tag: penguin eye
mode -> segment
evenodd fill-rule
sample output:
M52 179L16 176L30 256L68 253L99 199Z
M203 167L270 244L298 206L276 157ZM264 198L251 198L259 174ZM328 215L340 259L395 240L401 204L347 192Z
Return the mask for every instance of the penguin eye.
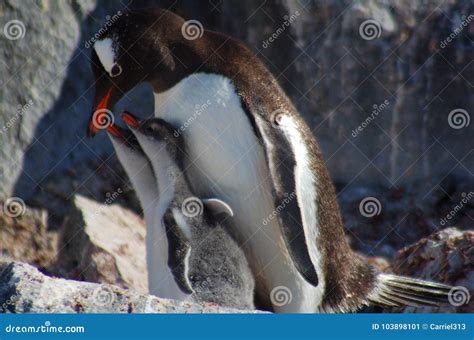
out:
M111 69L110 74L111 77L115 77L119 76L122 72L122 68L121 67L118 63L114 63Z
M155 132L155 130L153 126L151 125L149 125L146 127L146 131L151 134Z
M146 125L145 129L149 134L153 134L159 131L160 131L160 126L154 122L150 122Z

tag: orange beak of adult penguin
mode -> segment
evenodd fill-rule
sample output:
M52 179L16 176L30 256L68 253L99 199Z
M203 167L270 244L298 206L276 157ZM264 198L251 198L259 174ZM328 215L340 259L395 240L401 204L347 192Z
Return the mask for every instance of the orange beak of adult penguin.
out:
M93 137L101 130L106 129L114 121L114 117L112 112L109 108L110 99L112 94L112 86L100 100L92 114L89 122L88 129L88 136Z

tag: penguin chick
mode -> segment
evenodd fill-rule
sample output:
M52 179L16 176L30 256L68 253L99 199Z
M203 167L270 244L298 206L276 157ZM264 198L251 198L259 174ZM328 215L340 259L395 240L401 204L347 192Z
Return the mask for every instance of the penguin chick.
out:
M124 121L130 126L140 145L146 152L153 169L157 187L172 198L162 218L169 244L168 265L176 283L185 294L190 294L194 300L214 303L228 307L244 309L254 309L254 279L244 254L222 225L221 221L225 214L232 216L232 209L221 200L212 198L201 200L194 196L190 189L182 167L183 141L171 125L160 119L150 119L139 123L131 114L123 114Z
M175 248L169 242L165 231L160 224L155 222L158 212L162 209L161 206L169 204L164 196L159 193L151 164L141 148L136 138L130 130L126 130L112 124L107 129L108 133L116 152L116 154L136 192L142 208L147 230L146 231L146 257L148 276L148 285L150 293L157 296L181 301L186 299L190 296L184 293L180 287L176 284L167 262L169 250Z

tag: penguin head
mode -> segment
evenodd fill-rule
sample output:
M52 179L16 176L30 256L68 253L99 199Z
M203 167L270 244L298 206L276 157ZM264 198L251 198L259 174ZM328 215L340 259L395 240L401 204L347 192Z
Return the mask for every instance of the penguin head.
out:
M112 123L107 127L107 131L113 141L128 148L142 153L141 148L134 134L129 130L118 126Z
M93 104L93 111L88 128L88 135L93 136L103 128L104 115L112 115L111 109L123 95L142 82L150 82L156 88L168 88L185 76L186 67L176 60L175 54L182 50L181 44L186 42L181 31L185 20L171 12L159 9L130 11L120 15L116 14L98 33L98 37L92 46L91 64L93 69L96 92Z
M128 112L122 113L122 118L127 125L132 129L134 134L141 137L143 142L143 136L147 141L148 145L152 144L155 149L165 148L167 152L176 163L181 164L182 155L184 147L182 139L173 126L164 120L159 118L153 118L142 120L137 119L137 117Z

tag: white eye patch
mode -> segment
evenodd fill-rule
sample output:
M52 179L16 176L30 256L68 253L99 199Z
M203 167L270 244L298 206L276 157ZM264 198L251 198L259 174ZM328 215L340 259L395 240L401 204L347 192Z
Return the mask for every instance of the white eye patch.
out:
M93 46L94 49L98 56L101 63L106 71L112 76L112 69L115 64L115 53L112 45L113 43L112 39L108 38L104 38L106 39L96 41Z

